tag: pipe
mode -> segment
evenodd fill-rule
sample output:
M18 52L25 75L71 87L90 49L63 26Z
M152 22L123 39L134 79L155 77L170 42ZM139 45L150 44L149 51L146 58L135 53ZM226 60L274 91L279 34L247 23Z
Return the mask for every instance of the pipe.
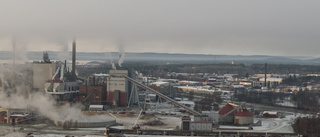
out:
M59 72L60 67L58 67L56 71L56 72L52 78L52 80L54 80L56 76Z

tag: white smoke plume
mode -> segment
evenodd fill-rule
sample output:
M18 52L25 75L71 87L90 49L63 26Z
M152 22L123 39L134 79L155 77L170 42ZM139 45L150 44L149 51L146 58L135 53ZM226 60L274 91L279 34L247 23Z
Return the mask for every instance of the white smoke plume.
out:
M63 121L69 120L78 121L86 121L88 116L83 115L82 110L83 107L82 104L65 105L60 107L56 107L56 101L52 97L52 96L40 91L40 92L31 91L30 86L27 86L33 83L27 83L30 82L28 74L24 74L31 71L25 69L22 65L17 67L22 69L16 69L16 74L20 77L15 82L14 88L10 87L6 88L0 92L0 107L7 108L25 109L37 111L40 116L43 116L51 120L56 121L54 120ZM2 83L8 81L8 83L12 83L11 77L5 75L10 73L11 67L3 65L0 65L0 72L6 72L0 74ZM104 118L97 116L95 121L106 121L106 115ZM10 93L10 96L7 94Z
M28 49L27 48L27 40L24 39L20 37L15 36L15 37L12 38L12 57L14 65L15 63L19 64L23 64L28 61L27 56Z
M120 67L122 67L121 63L122 64L123 63L125 55L124 51L120 51L118 64L119 64Z
M67 104L58 108L55 104L55 100L53 100L50 96L40 92L34 93L28 98L20 94L11 94L9 98L5 93L1 92L0 95L0 101L1 107L8 108L26 109L26 108L37 111L40 115L48 118L53 121L64 121L71 120L81 122L99 122L112 120L113 118L104 115L100 116L99 115L95 116L87 116L82 113L82 108L83 108L82 104L74 104L71 106Z
M111 61L112 69L116 70L115 64L112 62Z
M125 56L125 52L123 42L124 41L120 39L120 41L119 39L117 44L119 49L119 57L118 64L121 68L122 66L122 64L124 60Z
M68 42L66 41L60 41L59 43L58 41L59 48L59 52L58 56L60 61L68 60L69 58L69 49Z
M121 68L122 67L122 63L123 63L125 57L125 53L122 47L121 49L120 47L119 52L119 57L118 64Z
M116 67L113 61L113 58L111 53L105 53L108 54L110 60L111 66L112 64L112 69L115 70L116 70Z

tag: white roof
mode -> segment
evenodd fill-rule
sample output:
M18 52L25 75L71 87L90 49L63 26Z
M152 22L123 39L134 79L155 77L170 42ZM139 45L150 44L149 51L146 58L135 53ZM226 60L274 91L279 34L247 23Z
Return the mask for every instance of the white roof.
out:
M264 111L263 114L269 113L268 114L276 115L278 112L274 111Z
M189 101L184 100L180 101L176 101L180 104L188 104L192 105L196 104L192 101Z
M175 86L175 87L188 90L200 91L211 92L222 92L220 91L207 89L200 87L202 86L197 87L193 86Z
M153 96L153 97L157 95L155 94L153 94L149 93L148 96Z
M105 74L99 73L101 74L94 74L94 76L101 77L105 76L109 76L109 74Z
M159 79L156 81L160 82L164 82L175 81L179 81L176 79Z
M276 81L280 82L284 79L282 78L267 78L267 81L272 81L270 82ZM265 81L265 78L260 78L259 81Z
M243 85L231 85L235 88L243 88L245 86Z
M162 82L158 81L160 82L155 82L149 84L161 85L168 84L170 83L167 82Z
M27 114L13 114L9 116L13 117L15 116L16 117L25 117L29 115Z
M103 106L104 105L90 105L89 108L101 108L102 110Z
M188 81L182 80L184 81L179 81L179 83L199 83L201 82L192 81Z
M208 78L208 80L216 80L216 78Z

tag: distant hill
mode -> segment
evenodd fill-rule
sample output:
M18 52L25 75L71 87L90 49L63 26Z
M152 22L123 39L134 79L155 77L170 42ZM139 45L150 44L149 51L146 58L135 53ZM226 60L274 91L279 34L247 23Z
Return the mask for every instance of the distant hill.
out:
M316 62L320 62L320 58L314 58L316 59L310 59L306 61Z
M279 56L257 55L217 55L195 54L180 54L158 53L125 53L125 57L124 62L133 62L137 61L148 62L157 62L180 63L231 63L232 60L236 63L263 63L286 64L320 64L320 58L310 59L305 59L313 57L301 56ZM117 62L119 58L119 53L115 52L107 53L97 53L77 52L76 59L77 57L77 61L110 62L112 56L113 62ZM42 56L43 52L28 52L24 56L30 61L42 60ZM12 60L12 56L11 52L7 51L0 51L0 60ZM49 57L52 60L61 60L59 52L48 51ZM73 53L69 52L68 60L71 60L71 54Z

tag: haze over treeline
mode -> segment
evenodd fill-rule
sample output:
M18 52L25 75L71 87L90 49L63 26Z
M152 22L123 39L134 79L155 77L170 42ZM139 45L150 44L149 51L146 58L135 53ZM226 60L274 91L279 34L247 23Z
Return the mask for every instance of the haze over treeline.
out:
M110 62L117 63L122 56L121 64L123 62L145 62L162 63L160 64L167 63L233 63L237 64L241 63L246 64L262 63L285 64L297 64L320 65L320 59L307 56L279 56L257 55L246 56L244 55L216 55L194 54L179 54L157 53L121 53L117 52L97 53L77 52L77 61L79 62L83 61L88 62L93 62L97 61L102 63L105 62ZM26 61L35 61L42 60L43 52L26 52L24 53L16 53L15 60ZM71 60L71 52L60 52L48 51L50 60ZM0 51L0 60L6 60L6 63L10 63L12 59L12 52L8 51Z

